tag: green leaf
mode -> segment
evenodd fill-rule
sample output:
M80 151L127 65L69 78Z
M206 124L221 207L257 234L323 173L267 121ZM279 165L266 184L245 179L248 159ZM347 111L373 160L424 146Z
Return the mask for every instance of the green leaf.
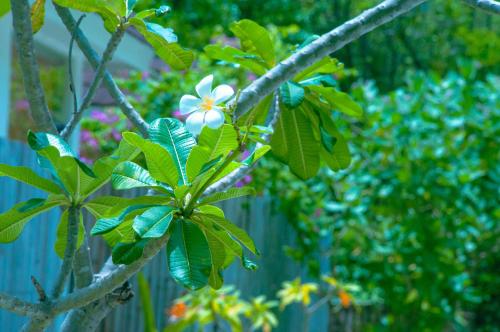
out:
M31 7L31 16L32 28L33 34L35 34L40 30L44 23L45 15L45 0L35 0Z
M122 224L126 217L135 211L140 214L145 210L155 206L150 204L135 204L126 207L123 211L121 211L119 215L112 217L108 218L98 219L95 224L91 231L91 235L99 235L107 233L113 230L117 227Z
M281 102L285 105L290 108L295 108L299 106L303 101L305 96L305 92L303 88L298 84L291 81L287 81L280 86L280 94Z
M172 276L176 281L185 287L194 290L199 289L207 285L212 267L211 257L207 240L201 230L194 224L190 221L179 219L174 222L171 236L167 244L167 253L169 269Z
M80 0L76 1L72 0L54 0L55 3L61 6L70 8L84 12L93 12L99 14L103 20L106 30L111 33L115 31L120 22L120 18L126 16L126 5L124 0Z
M160 145L147 140L132 132L127 132L122 135L124 140L125 140L130 144L140 149L143 153L146 159L148 170L152 176L157 180L166 183L173 188L175 188L179 181L179 175L171 155Z
M89 179L85 177L82 178L82 182L81 197L86 198L103 186L111 179L111 176L116 166L122 162L132 160L136 158L140 152L140 150L134 146L131 145L124 140L122 140L116 150L111 155L100 158L94 163L94 171L97 177Z
M177 42L177 38L171 29L166 28L154 23L146 22L139 18L131 18L129 21L145 38L155 50L156 54L171 67L178 70L189 69L194 59L194 54L190 51L182 48Z
M272 68L275 64L276 60L274 47L269 33L266 29L255 22L247 19L245 19L231 24L230 29L239 40L243 51L259 55L267 64L268 68Z
M235 48L229 46L213 45L209 45L204 48L205 52L210 58L223 61L230 63L234 63L238 64L254 73L259 76L265 74L267 70L265 62L259 57L255 58L250 57L250 54Z
M302 71L294 77L293 81L300 81L310 77L317 74L332 74L337 72L343 69L344 65L337 60L338 59L331 58L327 56L321 60L313 64L309 67Z
M149 209L139 216L135 217L133 227L137 234L142 238L157 238L163 236L166 232L172 220L174 213L173 207L165 206L157 206Z
M31 203L25 202L18 203L9 210L1 214L0 215L0 243L7 243L16 240L22 232L27 222L40 213L47 211L56 206L61 205L65 202L64 196L58 195L51 195L45 200L44 204L38 204L34 208ZM26 205L31 206L31 208L25 209Z
M363 115L363 111L360 105L355 102L348 94L341 92L333 88L318 86L308 86L307 88L312 91L315 92L329 104L332 108L345 114L351 116L359 118Z
M255 190L251 187L243 187L239 188L231 188L226 191L222 192L218 192L203 198L199 204L204 205L222 201L236 198L249 195L255 195Z
M267 152L271 150L271 146L267 145L263 145L256 148L249 157L248 157L242 162L248 166L252 165L265 155Z
M132 13L135 6L138 0L126 0L126 16L128 16Z
M150 287L148 282L145 276L141 271L137 275L138 285L140 298L141 302L141 306L144 318L144 332L157 332L154 314L154 308L151 295Z
M330 87L334 87L338 86L336 81L331 74L320 74L299 82L300 85L304 87L313 85L318 86Z
M152 178L148 171L143 168L137 164L129 161L121 163L117 166L113 172L112 176L112 180L113 188L119 190L147 187L160 188L160 184L156 180Z
M239 241L253 253L258 255L258 252L253 241L250 237L245 231L234 224L227 220L223 217L217 215L209 214L199 214L203 219L207 219L211 221L220 229L222 229L227 232L232 236Z
M0 1L0 18L4 15L10 11L10 1Z
M192 148L196 145L196 141L192 135L188 132L180 121L176 119L162 118L154 121L150 124L149 131L150 139L164 148L169 152L180 175L179 183L185 185L189 183L186 171L186 166L187 160Z
M142 257L144 249L146 245L149 240L147 239L142 239L137 242L129 243L119 243L113 247L112 252L112 260L115 265L122 264L128 265L132 263Z
M57 230L56 234L55 251L58 256L63 260L67 244L68 218L68 210L65 210L62 214L60 220ZM83 216L80 212L79 228L77 240L77 249L79 249L83 243L85 231L83 221Z
M223 279L222 272L226 258L226 251L223 243L220 241L210 233L205 231L204 233L208 243L212 264L208 282L211 287L215 289L221 288L223 284Z
M34 187L50 193L57 194L63 194L62 189L56 184L51 181L44 178L40 176L30 169L31 168L20 166L12 166L4 164L0 164L0 176L7 176L21 182L25 183Z
M169 202L168 198L161 196L140 196L132 198L119 197L115 196L99 196L87 202L82 206L87 209L96 219L100 219L108 217L112 217L120 214L123 210L132 205L143 205L152 206L165 204Z
M347 142L335 126L333 122L327 116L320 112L320 116L323 124L327 123L324 130L322 130L322 147L320 153L322 158L332 170L336 171L348 168L351 162L351 158L349 148Z
M212 129L207 126L204 127L201 132L198 139L198 145L206 148L210 151L210 155L208 157L208 161L212 160L220 156L224 157L228 155L230 152L235 150L238 146L237 132L233 126L228 124L226 124L217 129Z
M273 94L270 94L262 99L253 109L248 112L242 115L238 120L238 124L243 125L263 124L266 119L274 99Z
M47 133L34 133L29 130L28 137L28 143L33 150L43 157L47 157L45 152L48 147L54 147L58 152L58 157L62 158L65 157L69 157L73 159L82 171L86 174L91 177L95 177L95 175L91 168L77 158L71 148L61 137ZM50 154L49 159L50 162L53 163L55 155Z
M271 140L271 146L274 153L281 160L289 165L292 172L302 179L307 179L315 175L319 168L319 160L320 143L315 135L315 131L319 131L319 128L314 128L308 116L304 112L303 108L290 109L283 107L282 111L279 118L275 132Z

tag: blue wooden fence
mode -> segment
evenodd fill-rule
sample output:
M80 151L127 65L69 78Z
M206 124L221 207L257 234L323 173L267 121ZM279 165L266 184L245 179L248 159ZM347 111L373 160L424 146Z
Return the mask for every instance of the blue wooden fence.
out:
M275 215L271 212L272 201L264 196L259 198L234 200L221 205L229 219L246 229L255 241L262 255L258 260L259 269L253 272L245 270L236 263L225 272L225 284L233 284L239 289L244 297L257 296L263 294L272 299L283 281L293 279L302 274L301 268L286 257L282 249L284 245L293 245L294 234L283 217ZM51 289L60 265L60 260L55 254L53 249L60 211L56 209L35 218L29 223L20 238L12 244L0 244L0 291L8 293L30 301L36 301L36 294L29 277L34 275L46 288ZM171 305L173 300L185 291L174 283L168 273L164 251L142 270L149 281L156 314L157 324L160 328L165 325L168 318L165 314L165 309ZM135 278L131 281L137 295L128 303L116 309L101 325L101 331L143 331L142 313ZM17 202L35 197L44 197L40 191L6 178L0 178L0 212L6 211ZM0 163L34 167L38 172L43 173L37 166L34 153L22 143L9 141L0 139ZM277 331L300 331L302 317L298 308L291 308L279 314L280 325ZM0 309L0 331L18 331L26 319ZM109 253L108 249L100 238L92 239L94 269L98 270ZM311 331L326 331L326 313L323 309L311 322ZM62 319L60 316L50 330L55 332ZM104 188L102 193L111 193L111 188ZM94 222L87 218L87 224Z

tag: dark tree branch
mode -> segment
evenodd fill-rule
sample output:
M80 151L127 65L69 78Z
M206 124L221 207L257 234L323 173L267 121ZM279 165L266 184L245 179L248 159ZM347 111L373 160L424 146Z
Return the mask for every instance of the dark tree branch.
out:
M32 29L30 11L28 0L11 0L11 6L16 43L18 49L20 65L22 73L25 92L30 105L31 116L36 124L38 130L53 133L58 133L47 105L42 85L40 79L39 69L34 50L34 46Z

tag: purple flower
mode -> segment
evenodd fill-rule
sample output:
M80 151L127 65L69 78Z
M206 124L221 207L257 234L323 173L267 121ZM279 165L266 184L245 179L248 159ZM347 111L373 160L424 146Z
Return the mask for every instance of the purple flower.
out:
M244 186L245 184L244 185L243 181L239 181L235 183L235 187L240 188Z
M92 137L92 135L90 131L86 129L82 129L80 133L80 137L81 141L85 142L91 139Z
M247 76L247 80L252 81L256 80L257 78L257 76L256 75L252 73L248 73Z
M93 162L93 160L85 156L80 156L80 160L87 164L92 164Z
M15 104L15 109L19 111L29 110L30 105L28 101L29 100L24 99L17 101Z
M86 141L86 144L91 147L93 148L97 148L99 145L98 140L93 137L90 138L90 139Z
M247 149L243 151L241 155L241 160L244 160L250 156L250 151Z
M186 116L182 115L179 109L176 109L173 113L172 111L172 116L177 119L181 121L184 121L186 118Z
M93 110L90 115L91 118L95 120L99 121L105 124L112 124L118 121L119 119L118 115L112 114L111 115L101 111L97 110Z
M141 78L142 80L146 80L150 78L150 74L149 71L143 71L141 74Z
M250 183L252 181L252 177L251 175L247 175L241 180L246 184Z
M119 133L116 129L112 129L111 133L111 137L116 141L118 142L120 141L122 136L120 132Z

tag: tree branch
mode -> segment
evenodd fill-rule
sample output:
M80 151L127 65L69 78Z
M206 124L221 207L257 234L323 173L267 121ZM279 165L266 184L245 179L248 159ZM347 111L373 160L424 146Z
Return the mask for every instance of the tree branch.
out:
M26 316L31 316L36 314L39 310L36 304L33 304L13 296L8 295L0 292L0 308L14 313L19 315Z
M128 101L126 97L117 85L109 71L104 70L104 83L108 91L125 115L140 131L147 138L149 125L147 123ZM74 32L75 39L84 55L92 66L97 69L101 60L98 55L92 47L89 41L83 33L77 26L75 21L69 9L60 6L54 3L54 5L58 14L68 31Z
M20 65L22 73L25 92L30 105L31 116L36 124L38 130L44 131L52 133L58 133L47 105L42 85L40 79L39 69L34 50L34 46L30 10L29 4L27 0L11 0L11 7L13 20L13 24L19 56Z
M378 5L365 11L358 16L348 21L317 39L307 46L299 50L270 70L264 75L260 77L242 91L236 108L238 116L240 116L247 112L259 102L263 98L273 92L283 83L291 79L300 72L331 53L336 51L365 34L407 12L426 1L427 0L386 0Z
M91 84L77 112L73 113L71 118L61 134L61 136L65 139L69 137L83 115L84 111L89 107L93 99L98 88L102 81L106 71L106 66L109 61L111 61L112 57L124 35L126 29L121 25L117 29L112 35L102 56L95 72L95 74ZM77 31L73 31L73 37L76 37ZM75 28L79 29L77 23Z
M80 209L77 207L71 206L68 211L67 241L66 245L65 252L60 272L56 281L53 292L52 297L57 299L64 289L65 284L66 280L69 275L71 271L76 249L77 245L79 227L80 215Z
M463 0L466 4L472 7L480 9L490 13L499 15L500 13L500 2L491 0Z

